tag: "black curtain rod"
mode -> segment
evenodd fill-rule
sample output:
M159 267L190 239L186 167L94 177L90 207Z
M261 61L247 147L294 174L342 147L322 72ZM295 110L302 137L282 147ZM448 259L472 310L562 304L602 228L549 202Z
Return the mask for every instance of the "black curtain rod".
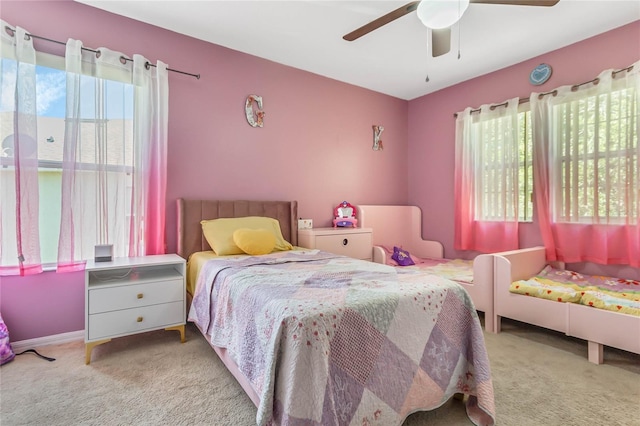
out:
M55 40L40 36L32 34L26 34L26 36L62 45L66 45L66 43L61 41ZM200 79L200 74L195 74L178 70L172 69L167 67L167 70L173 72L191 76ZM12 37L15 36L15 31L11 28L5 25L5 31L11 35ZM99 54L99 51L84 47L82 47L82 51L83 50ZM150 67L154 67L158 66L147 61L145 65L148 70ZM133 61L133 59L123 56L119 57L123 61Z
M593 79L582 83L573 85L571 88L572 91L576 91L579 87L587 84L592 83L597 85L601 81L597 77ZM557 90L555 89L551 91L538 94L538 98L541 99L545 96L550 95L557 96ZM635 65L630 66L622 69L612 71L612 74L615 78L615 75L621 72L627 71L631 71ZM491 105L490 109L493 110L498 107L505 106L509 105L507 100L505 102L497 104ZM530 102L530 97L520 98L519 100L519 104ZM482 110L479 108L477 109L471 109L469 113L479 112ZM453 113L454 118L458 118L458 113Z

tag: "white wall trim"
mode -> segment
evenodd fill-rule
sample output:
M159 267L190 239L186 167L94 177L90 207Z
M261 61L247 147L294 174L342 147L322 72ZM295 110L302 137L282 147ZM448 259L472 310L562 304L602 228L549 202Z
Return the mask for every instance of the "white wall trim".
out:
M15 353L21 352L27 349L31 349L43 346L59 344L84 340L84 330L78 330L76 331L30 339L10 343Z

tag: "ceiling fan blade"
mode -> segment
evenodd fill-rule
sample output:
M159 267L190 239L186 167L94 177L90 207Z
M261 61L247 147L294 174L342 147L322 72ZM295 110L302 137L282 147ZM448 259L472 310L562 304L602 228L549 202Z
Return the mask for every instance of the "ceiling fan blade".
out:
M431 29L431 40L432 56L437 57L445 54L450 51L451 43L451 28L444 28L442 29Z
M497 4L510 5L533 6L540 6L549 7L553 6L561 0L470 0L470 3L487 4Z
M403 16L416 10L418 5L419 1L413 1L369 23L343 36L343 39L347 41L353 41Z

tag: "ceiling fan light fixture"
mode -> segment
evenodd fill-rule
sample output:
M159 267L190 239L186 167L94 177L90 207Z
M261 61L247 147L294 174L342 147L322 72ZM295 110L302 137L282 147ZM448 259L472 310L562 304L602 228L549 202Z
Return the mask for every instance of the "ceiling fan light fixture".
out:
M418 17L426 27L434 29L441 29L450 27L460 19L469 6L470 0L423 0L418 4L417 11Z

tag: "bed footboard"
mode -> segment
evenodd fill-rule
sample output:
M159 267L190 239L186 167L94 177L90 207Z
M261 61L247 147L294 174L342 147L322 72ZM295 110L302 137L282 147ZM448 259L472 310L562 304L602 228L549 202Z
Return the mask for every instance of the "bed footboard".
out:
M514 281L531 278L543 269L546 264L544 247L530 248L499 253L494 255L494 331L499 334L502 316L558 331L566 332L568 320L568 308L565 303L554 303L541 299L513 294L509 292L509 286Z

